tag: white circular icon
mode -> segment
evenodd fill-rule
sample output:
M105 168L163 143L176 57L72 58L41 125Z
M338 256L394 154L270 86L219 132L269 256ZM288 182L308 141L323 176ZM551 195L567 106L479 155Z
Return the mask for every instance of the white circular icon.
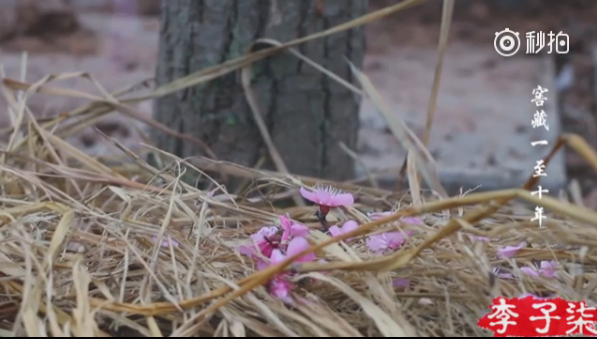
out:
M495 49L498 54L505 57L510 57L517 53L521 45L518 32L511 31L508 27L502 31L495 33L494 46Z

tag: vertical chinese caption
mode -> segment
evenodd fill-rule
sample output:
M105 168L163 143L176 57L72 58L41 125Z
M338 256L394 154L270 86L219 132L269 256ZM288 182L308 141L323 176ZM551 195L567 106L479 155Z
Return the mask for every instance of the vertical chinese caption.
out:
M530 100L535 106L535 111L532 122L532 128L544 128L549 132L549 126L547 122L547 114L543 108L545 103L548 99L545 94L549 90L538 85L537 88L532 90L533 99ZM546 167L543 160L538 160L536 165L534 168L534 172L533 177L546 177L545 167ZM541 227L544 219L547 219L543 214L543 207L537 206L535 209L535 217L530 220L533 221L538 221L540 227ZM541 185L538 185L538 190L530 193L534 196L537 195L540 200L543 193L549 193L548 189L543 189ZM542 146L544 147L548 145L548 140L539 140L531 142L532 147Z

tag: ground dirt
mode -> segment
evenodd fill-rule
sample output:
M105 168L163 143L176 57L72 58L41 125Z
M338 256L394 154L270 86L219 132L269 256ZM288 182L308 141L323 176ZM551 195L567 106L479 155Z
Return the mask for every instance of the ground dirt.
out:
M32 4L23 0L3 1L0 22L0 54L7 77L20 79L21 51L28 51L26 80L33 83L48 74L70 71L89 71L109 91L153 77L157 52L157 39L159 32L158 1L118 1L96 0L50 1L36 10L20 11L13 6L20 1L32 8ZM494 33L507 27L516 31L543 30L566 31L570 36L571 43L570 54L556 57L556 69L558 73L567 67L572 70L575 79L560 94L561 113L564 131L577 133L586 138L592 146L597 146L597 126L595 115L594 67L591 54L597 30L597 4L593 1L525 1L525 6L516 8L490 5L488 1L478 1L457 5L450 40L450 54L466 56L470 48L492 46ZM375 83L382 93L396 93L396 97L387 100L401 100L400 93L414 87L420 88L421 96L410 98L419 115L425 115L433 69L417 72L397 65L396 59L388 56L399 55L405 59L422 60L417 67L423 68L432 65L439 34L441 3L432 2L368 26L368 53L365 70L375 81L377 75L393 70L399 72ZM362 118L359 152L360 156L375 158L376 169L394 168L403 161L392 153L399 146L390 134L378 132L387 128L378 116L364 112ZM103 132L118 139L133 150L143 139L142 125L113 114L97 124ZM597 209L596 181L594 172L574 152L567 152L567 170L569 179L579 180L589 206ZM55 115L77 107L86 101L66 98L52 98L35 95L30 102L30 108L38 116ZM91 127L69 140L92 154L102 154L110 151L110 147ZM445 92L464 91L455 76L450 82L450 70L439 91ZM90 83L83 80L76 80L56 85L98 93ZM0 99L0 127L10 126L10 119L4 99ZM495 79L489 77L485 81L477 83L477 92L495 85ZM151 102L134 107L144 115L151 116ZM372 1L372 10L396 1ZM423 131L414 123L413 128L419 136ZM505 87L517 85L504 83Z

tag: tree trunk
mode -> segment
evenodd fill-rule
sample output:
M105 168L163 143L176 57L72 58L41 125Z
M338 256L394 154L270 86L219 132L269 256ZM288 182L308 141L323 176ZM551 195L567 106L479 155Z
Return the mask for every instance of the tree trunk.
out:
M163 84L203 69L246 54L250 45L257 39L266 37L284 42L318 32L368 13L366 0L163 0L159 63L157 70L157 83ZM253 65L253 87L265 122L276 146L291 173L340 180L351 179L354 174L354 161L338 146L341 141L354 150L358 139L360 97L285 51ZM174 129L201 139L209 145L218 158L251 167L267 152L250 110L240 82L240 74L236 72L201 85L195 86L156 100L155 113L156 119ZM345 79L354 83L346 58L361 69L365 47L365 35L363 27L354 29L303 44L298 49L301 53ZM182 157L204 155L196 144L156 132L153 137L158 147Z

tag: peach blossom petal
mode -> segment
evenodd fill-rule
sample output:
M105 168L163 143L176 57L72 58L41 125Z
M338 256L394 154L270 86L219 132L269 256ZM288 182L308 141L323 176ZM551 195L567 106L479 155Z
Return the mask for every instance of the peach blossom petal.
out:
M343 193L336 189L329 187L318 187L311 191L304 189L306 188L300 187L299 191L302 197L316 204L325 206L332 207L346 206L354 204L354 198L352 194L348 193Z
M311 247L309 243L304 237L298 237L293 239L289 242L287 252L287 256L293 256ZM295 261L300 262L313 261L316 257L314 253L312 252L302 257L299 258Z
M308 235L309 231L308 227L295 222L284 216L280 216L281 227L284 231L281 239L284 241L289 240L295 237L303 237Z
M292 284L284 279L273 279L269 285L269 291L271 295L287 303L292 303L293 301L290 294L292 289Z
M331 236L334 237L338 236L342 234L342 231L338 226L334 225L335 226L332 226L328 229L330 233Z
M342 233L345 234L353 231L359 228L359 226L357 222L353 220L349 220L345 222L342 228Z
M530 267L521 267L520 270L524 273L531 276L539 276L539 272L536 270Z
M303 198L317 204L319 203L319 198L316 192L306 190L305 188L301 187L299 190L300 193Z
M506 246L498 249L497 252L497 256L502 259L509 258L513 257L518 251L526 246L526 242L522 241L524 242L520 242L518 245L512 246Z
M354 198L352 194L348 193L341 193L343 194L339 194L332 196L329 202L331 206L346 206L353 205L354 203Z
M392 283L393 283L393 287L396 288L405 289L409 287L411 282L409 279L399 278L398 279L394 279Z
M258 232L250 236L253 242L252 244L248 245L242 245L236 248L242 254L251 257L255 258L259 258L259 253L260 253L267 257L271 257L272 250L276 247L266 239L277 234L279 229L276 227L262 227Z
M330 227L329 229L330 235L334 237L348 233L353 231L357 229L359 226L357 222L353 220L347 220L341 228L335 225ZM347 239L348 241L352 239Z
M306 226L296 223L291 226L291 235L294 237L304 237L308 235L309 233L309 228Z
M373 235L368 237L366 243L370 250L377 252L383 251L387 249L396 249L402 246L406 242L407 238L413 232L404 232L406 233L395 231L397 232L388 232L380 234Z
M276 264L281 262L285 260L286 259L286 255L285 255L278 249L274 249L272 252L270 259L272 264Z
M541 261L540 266L540 271L542 275L552 278L556 276L557 269L559 264L555 261Z

